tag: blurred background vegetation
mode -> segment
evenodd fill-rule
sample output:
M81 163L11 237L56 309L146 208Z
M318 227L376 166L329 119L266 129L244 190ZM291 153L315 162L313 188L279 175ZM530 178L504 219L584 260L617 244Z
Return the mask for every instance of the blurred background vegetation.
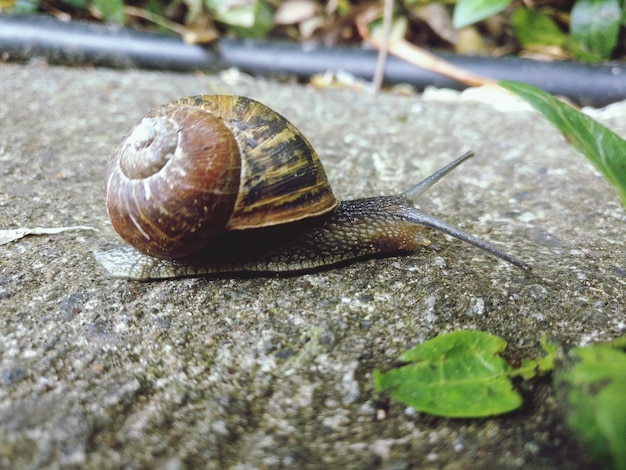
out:
M626 0L394 0L394 33L419 46L434 50L454 52L465 55L486 55L493 56L514 55L545 60L571 59L586 62L597 62L626 59ZM371 8L380 8L381 2L367 2L344 0L36 0L0 0L0 12L18 14L46 13L63 20L80 19L116 23L139 29L175 31L188 43L206 43L225 37L284 40L322 44L326 46L341 45L360 45L363 41L355 26L359 16Z

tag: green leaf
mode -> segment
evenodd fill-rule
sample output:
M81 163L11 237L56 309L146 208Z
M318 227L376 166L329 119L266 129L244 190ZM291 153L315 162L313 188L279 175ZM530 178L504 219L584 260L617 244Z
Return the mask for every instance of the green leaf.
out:
M395 40L399 40L405 37L408 29L409 22L407 17L403 15L400 15L393 18L390 31L389 37L392 42ZM370 32L371 36L377 40L382 41L384 37L383 24L383 19L376 19L369 24Z
M102 19L107 22L113 22L122 24L126 22L126 17L124 11L124 4L123 0L93 0L93 3L98 9L102 14Z
M510 376L521 376L523 379L528 380L538 376L542 376L554 370L556 360L558 352L557 346L548 342L546 335L544 334L541 341L542 347L546 355L542 357L523 360L521 367L512 371Z
M81 9L85 9L89 6L90 0L62 0L62 3L66 4L74 8Z
M626 334L625 336L619 337L613 340L608 343L607 344L616 349L619 349L625 352L626 352Z
M626 470L626 386L626 354L608 344L599 344L594 346L574 348L569 355L569 363L555 373L554 381L556 393L565 409L567 423L577 437L587 445L595 457L606 462L612 462L613 469Z
M12 6L11 13L18 15L33 14L37 12L40 5L40 0L16 0Z
M376 370L374 374L374 385L379 392L387 392L395 399L420 411L436 415L459 418L489 416L507 412L519 407L522 402L521 396L516 392L508 378L511 369L501 357L496 355L505 349L506 343L503 339L481 331L463 330L436 337L404 353L399 359L407 364L384 372Z
M454 9L452 22L454 28L459 29L485 19L502 11L510 5L512 0L458 0Z
M626 206L626 141L588 116L578 111L549 94L537 88L527 84L509 81L499 81L500 86L518 95L530 104L558 129L572 146L590 160L609 182L615 186L625 208Z
M531 10L524 8L518 8L514 12L511 18L511 22L517 37L523 47L528 48L539 46L560 46L565 45L568 39L567 35L563 33L554 21L544 13L538 10Z
M237 3L233 2L229 3L222 0L206 0L207 7L216 20L229 26L231 30L241 37L246 38L265 38L273 26L273 16L272 11L268 5L260 0L252 0L245 2Z
M573 41L571 49L580 59L600 61L609 59L617 43L622 12L618 0L577 0L572 8L570 20L570 33Z

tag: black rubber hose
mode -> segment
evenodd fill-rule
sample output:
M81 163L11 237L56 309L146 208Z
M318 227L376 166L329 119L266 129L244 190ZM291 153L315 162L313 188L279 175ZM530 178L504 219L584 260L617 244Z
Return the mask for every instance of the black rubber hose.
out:
M516 80L534 85L553 94L565 96L582 105L603 106L609 103L626 99L626 64L611 64L591 65L572 62L543 62L508 57L500 58L458 56L441 53L437 55L455 65L473 73L498 80ZM253 43L233 43L223 40L218 46L219 56L224 62L234 64L239 68L257 73L285 72L304 77L327 70L345 70L358 77L371 80L376 59L376 51L342 48L318 48L308 49L293 44L274 44L270 47L260 47ZM385 79L387 83L408 83L421 89L428 85L458 89L466 88L463 84L433 72L422 69L394 57L389 57L385 68Z
M185 44L178 36L136 31L120 27L82 22L62 22L47 16L22 16L0 15L0 55L5 60L28 60L34 57L44 57L48 62L76 65L91 64L112 67L132 67L183 71L200 70L217 70L232 66L254 74L278 74L293 75L303 78L330 70L343 70L363 79L371 80L376 62L376 51L342 47L326 47L274 42L221 40L211 48ZM445 54L437 54L453 64L475 73L495 79L517 80L534 85L554 94L565 96L582 105L602 106L626 98L626 63L591 65L574 62L543 62L513 58L468 57ZM405 82L421 89L428 85L461 89L463 85L440 75L417 67L390 56L386 66L385 79L389 84Z
M130 67L186 71L216 67L215 55L198 45L187 46L176 36L137 31L118 26L75 21L69 22L62 22L50 17L41 15L27 16L0 15L0 53L5 60L25 61L37 57L41 57L52 63L75 65L91 64L119 68L126 68Z

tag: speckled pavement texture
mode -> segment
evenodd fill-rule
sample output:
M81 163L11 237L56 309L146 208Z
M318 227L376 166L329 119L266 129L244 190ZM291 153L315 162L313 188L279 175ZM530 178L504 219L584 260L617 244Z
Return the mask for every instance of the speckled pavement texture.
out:
M513 363L541 353L540 339L543 333L563 344L580 345L610 339L626 333L626 286L625 213L610 185L538 115L524 111L500 111L487 103L339 90L321 90L233 75L215 76L52 67L36 62L29 65L0 64L0 229L85 225L98 229L24 238L0 247L0 468L188 468L581 469L594 468L565 428L549 377L522 384L525 405L516 412L490 419L442 419L418 413L373 390L372 371L388 366L406 349L444 332L472 328L500 335L510 343L505 355ZM94 250L119 241L108 220L103 200L104 164L117 141L147 110L179 96L206 93L241 93L260 100L285 115L307 135L323 161L336 194L345 199L399 192L471 148L477 155L424 195L420 207L534 265L531 276L473 247L431 231L428 236L443 249L365 261L334 269L289 277L217 277L145 283L110 279L93 258ZM608 112L599 119L625 137L626 120Z

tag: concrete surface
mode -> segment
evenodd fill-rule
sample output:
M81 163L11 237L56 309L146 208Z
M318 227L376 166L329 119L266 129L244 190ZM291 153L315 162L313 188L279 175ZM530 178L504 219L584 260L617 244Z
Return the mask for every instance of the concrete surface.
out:
M540 353L540 337L544 332L562 343L585 344L624 335L626 294L625 213L610 186L536 114L499 111L487 104L386 94L377 97L347 90L320 90L229 75L222 77L146 72L56 68L37 62L25 66L0 63L0 229L40 226L90 225L99 231L28 237L0 248L0 468L305 468L584 469L592 466L565 428L548 378L522 385L526 405L519 411L493 419L455 420L425 416L375 392L371 379L372 370L390 365L401 352L431 337L462 328L476 328L500 335L510 343L506 355L513 363ZM327 271L284 278L204 278L145 283L109 279L93 259L92 250L119 241L107 219L103 201L103 169L109 153L120 136L150 108L176 97L204 93L238 93L259 99L289 117L317 147L337 194L346 199L400 191L470 148L478 155L429 191L421 207L533 264L530 276L470 246L434 233L430 238L444 248L438 254L426 249L409 256L370 260ZM604 122L626 136L626 121L617 114Z

